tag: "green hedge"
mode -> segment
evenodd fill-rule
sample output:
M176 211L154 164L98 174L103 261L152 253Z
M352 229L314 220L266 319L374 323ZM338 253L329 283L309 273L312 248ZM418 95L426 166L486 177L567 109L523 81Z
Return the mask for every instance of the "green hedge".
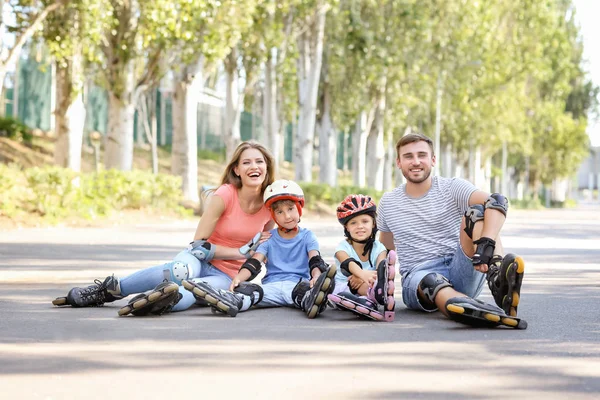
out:
M92 219L101 216L105 216L116 210L150 208L172 211L184 212L180 205L181 197L181 179L170 175L154 175L148 172L136 171L126 172L111 170L97 173L81 174L62 168L50 166L39 168L22 169L15 165L0 165L0 216L15 217L21 214L37 214L48 219L58 219L74 216Z
M336 187L331 187L330 185L317 183L299 183L304 192L306 207L312 209L318 201L332 206L332 210L334 211L339 203L349 194L362 194L370 196L378 203L383 193L374 189L347 185L343 185Z
M32 139L32 135L30 129L22 122L17 119L10 117L0 117L0 137L6 137L20 142L24 142L31 143Z

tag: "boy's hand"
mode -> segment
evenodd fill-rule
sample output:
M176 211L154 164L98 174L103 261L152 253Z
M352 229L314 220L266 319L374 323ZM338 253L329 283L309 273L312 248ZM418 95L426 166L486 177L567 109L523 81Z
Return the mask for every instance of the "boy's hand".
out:
M237 276L235 277L234 277L231 284L230 283L229 291L233 292L236 287L241 283L241 281Z
M321 274L321 272L317 269L315 268L313 271L312 278L309 282L310 286L311 289L318 278Z

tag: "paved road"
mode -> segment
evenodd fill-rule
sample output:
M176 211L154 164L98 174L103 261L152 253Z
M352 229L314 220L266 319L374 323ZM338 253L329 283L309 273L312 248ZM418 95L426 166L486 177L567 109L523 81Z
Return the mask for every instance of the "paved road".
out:
M521 398L596 399L600 391L600 208L563 211L557 210L534 212L512 211L502 236L506 249L524 256L527 270L519 313L530 322L527 330L465 328L440 316L412 312L399 305L394 323L376 323L331 310L314 320L307 320L302 312L290 309L255 310L232 318L212 315L207 309L198 308L182 313L150 318L117 318L116 313L125 300L94 309L61 309L52 307L50 301L74 285L81 285L114 272L121 276L142 267L168 260L187 242L195 228L195 223L145 224L124 227L75 229L71 228L29 229L0 232L0 398L31 399L148 399L187 396L198 398L341 398L345 399L394 398L457 399ZM341 227L334 221L307 219L302 224L313 229L321 241L324 254L331 257L335 244L341 239ZM482 298L492 301L486 287Z

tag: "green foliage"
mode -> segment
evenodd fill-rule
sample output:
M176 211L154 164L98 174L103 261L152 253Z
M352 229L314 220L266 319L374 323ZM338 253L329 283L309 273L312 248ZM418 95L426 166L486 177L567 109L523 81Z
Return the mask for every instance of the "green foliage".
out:
M32 137L30 129L22 122L17 119L10 117L0 117L0 137L6 137L17 141L31 143Z
M162 174L155 175L148 172L138 171L125 172L116 170L102 171L98 173L78 174L72 170L56 167L33 168L22 170L16 166L0 164L0 216L15 217L23 213L37 214L52 222L69 217L81 217L89 219L108 215L117 210L150 208L171 211L184 212L179 205L181 199L180 178Z
M334 211L338 204L349 194L364 194L373 197L377 203L383 193L372 188L360 187L349 185L345 185L334 187L326 184L318 183L311 183L299 182L300 185L304 191L306 207L310 209L314 208L318 202L330 205Z

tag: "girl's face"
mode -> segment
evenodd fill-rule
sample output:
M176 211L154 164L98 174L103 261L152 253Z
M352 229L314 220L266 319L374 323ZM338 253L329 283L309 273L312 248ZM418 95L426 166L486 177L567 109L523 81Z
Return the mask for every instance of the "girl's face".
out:
M252 148L248 148L241 153L239 161L233 172L240 177L243 186L261 186L265 180L267 169L267 164L263 155L258 149Z
M283 229L292 230L296 228L300 220L300 216L297 208L295 204L291 203L290 205L286 203L277 207L273 212L276 223Z
M348 221L346 225L346 229L350 234L352 239L359 241L368 239L371 235L373 231L374 225L374 219L369 215L363 214L355 217Z

